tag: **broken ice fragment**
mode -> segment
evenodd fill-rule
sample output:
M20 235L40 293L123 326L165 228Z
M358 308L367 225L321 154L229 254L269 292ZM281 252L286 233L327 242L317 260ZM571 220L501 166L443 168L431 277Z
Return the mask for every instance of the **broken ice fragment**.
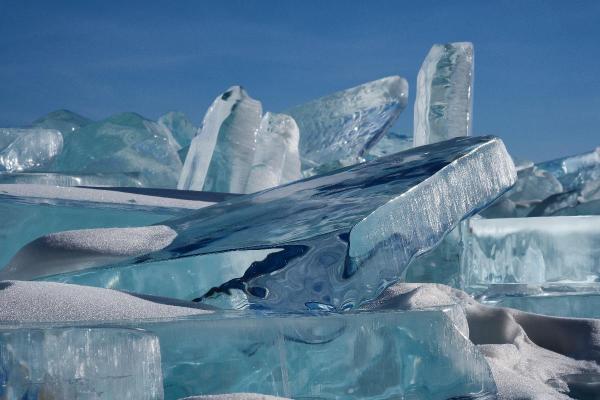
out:
M594 150L594 151L544 162L537 164L538 168L548 171L556 177L562 184L565 190L572 190L581 189L587 182L595 180L600 180L600 146Z
M471 135L472 113L473 83L474 56L472 43L465 42L442 44L437 44L432 47L422 65L417 78L416 99L414 109L414 145L419 146L461 136L467 136Z
M55 160L50 171L69 174L112 173L138 173L145 186L175 188L181 169L181 162L177 153L178 145L168 129L135 113L122 113L98 122L94 122L79 129L65 139L64 150Z
M192 141L177 185L178 189L211 191L243 194L254 158L256 144L256 131L260 124L262 113L262 106L260 102L249 97L244 89L239 86L234 86L215 99L204 118L202 128Z
M0 378L0 388L4 394L10 394L9 398L71 399L82 398L104 399L129 398L154 400L163 399L163 389L159 342L156 336L133 329L105 328L56 328L54 329L16 329L0 330L0 371L4 371Z
M409 149L413 147L413 140L412 136L409 136L390 131L379 140L375 146L370 149L365 158L380 157L392 154Z
M285 309L304 309L317 305L341 309L350 308L374 297L388 284L399 279L411 258L432 248L463 218L479 210L511 186L515 180L514 166L501 141L492 137L456 138L456 139L395 154L351 167L334 174L319 176L251 195L243 196L190 214L183 218L164 222L179 234L170 245L162 250L106 268L117 270L132 265L140 271L138 277L145 276L144 267L157 268L157 263L181 257L200 258L209 254L251 250L272 250L264 260L247 265L244 273L207 292L201 301L218 301L222 297L244 295L251 306ZM80 270L76 260L69 266L68 256L64 252L63 267ZM85 276L78 272L82 283L95 278L91 269ZM49 256L39 260L38 267L52 262ZM182 293L169 293L170 297L179 297ZM152 275L144 279L151 286Z
M178 144L183 148L188 146L195 135L196 135L198 128L194 126L184 113L180 112L169 112L159 118L157 122L171 131Z
M93 121L89 119L71 111L62 109L52 112L34 121L32 125L36 127L51 129L55 129L61 132L64 138L68 137L73 132L80 128L93 122Z
M293 117L300 130L300 154L304 170L326 164L336 163L346 159L355 160L365 154L391 127L406 106L408 95L408 85L406 80L398 76L392 76L367 83L328 95L284 111Z
M17 172L31 170L37 168L45 167L63 150L63 138L60 132L54 129L32 128L25 129L15 128L0 128L0 170L11 172Z
M592 285L600 279L600 216L587 216L585 217L550 217L528 218L472 219L466 223L467 228L462 230L463 250L461 256L461 270L465 285L469 288L483 288L495 284L537 284L588 283Z
M243 193L251 193L297 180L301 178L299 153L298 152L299 134L298 127L292 117L282 114L274 114L267 112L264 116L256 133L256 149L247 183Z

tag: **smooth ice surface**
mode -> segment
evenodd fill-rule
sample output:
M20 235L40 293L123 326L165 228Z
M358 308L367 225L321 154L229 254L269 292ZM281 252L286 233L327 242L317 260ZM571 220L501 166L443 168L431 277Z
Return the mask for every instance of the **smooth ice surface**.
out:
M135 329L105 328L101 329L85 328L18 329L0 329L0 396L6 400L31 399L157 399L163 399L163 388L159 342L157 337Z
M170 112L169 113L162 115L157 122L171 131L173 136L179 145L183 148L190 145L191 141L196 134L198 130L187 117L183 112Z
M413 137L390 131L381 138L368 152L365 158L380 157L392 154L409 149L413 147Z
M10 172L18 172L47 167L63 149L63 137L61 133L54 129L32 128L23 129L21 128L0 128L0 170Z
M541 284L567 282L591 283L600 281L600 216L583 216L578 217L505 218L501 219L472 219L468 221L466 229L462 230L463 250L461 256L461 271L466 287L506 283Z
M159 222L190 211L214 204L214 201L185 199L155 194L156 190L140 189L140 193L128 193L116 190L100 190L87 188L59 187L42 185L0 184L0 219L4 222L0 227L0 276L2 269L21 247L42 236L55 232L74 229L141 226ZM186 194L190 197L200 195L196 193L183 191L176 193L181 196Z
M580 188L587 182L591 180L596 180L600 179L600 146L593 151L572 156L570 156L540 163L536 166L551 173L558 178L566 190L572 190Z
M55 160L49 171L70 174L121 173L139 173L139 178L145 186L175 188L182 166L177 151L179 147L169 130L155 122L146 119L135 113L121 113L101 121L92 123L80 128L73 134L65 138L64 149Z
M145 183L141 173L61 173L39 172L30 172L12 173L0 172L0 183L5 184L36 184L68 187L71 186L101 186L108 187L112 186L131 187L143 187Z
M432 47L424 61L418 74L415 105L414 110L414 145L419 146L445 140L459 136L467 136L471 135L474 64L474 55L472 43L464 42L437 44Z
M61 109L51 112L44 116L36 120L32 124L32 126L41 128L54 129L58 130L65 138L78 129L93 122L92 120L68 110Z
M262 106L260 102L250 97L241 86L233 86L215 99L204 117L202 127L192 141L177 185L178 189L211 191L235 193L244 193L245 188L253 161L256 147L256 132L261 121L262 113Z
M600 319L600 293L582 293L573 292L569 293L549 293L538 295L504 296L495 298L488 303L500 307L508 307L532 313L546 315L561 317L578 318L591 318Z
M391 127L406 106L408 97L408 82L399 76L391 76L328 95L294 107L284 112L294 118L300 129L300 153L304 170L326 164L334 164L347 159L355 160L365 154Z
M283 309L303 309L315 307L349 308L374 297L388 284L400 278L411 258L432 248L463 218L479 210L512 185L515 179L514 166L501 141L492 137L461 138L384 157L331 174L308 179L255 194L240 197L164 223L178 233L171 245L160 251L111 267L117 270L129 265L142 270L148 264L180 258L244 250L272 250L263 261L249 264L243 274L218 286L206 293L201 300L221 302L228 297L245 296L251 305ZM95 271L89 271L81 282L93 278ZM170 297L179 297L180 293L171 293ZM75 261L70 268L79 269Z
M298 148L299 140L299 132L298 127L293 118L283 114L275 114L267 112L262 119L256 134L256 149L244 193L251 193L301 179L301 168Z

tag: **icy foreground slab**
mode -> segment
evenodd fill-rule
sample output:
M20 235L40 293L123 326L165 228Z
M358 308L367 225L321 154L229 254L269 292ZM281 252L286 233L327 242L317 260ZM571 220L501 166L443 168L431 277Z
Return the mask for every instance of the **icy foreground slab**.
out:
M260 102L250 97L242 87L234 86L215 99L205 115L201 129L192 141L177 185L178 189L211 191L235 193L244 193L250 170L253 163L256 146L256 131L260 125L262 114L262 106Z
M263 117L256 133L256 148L253 161L244 193L252 193L301 179L301 165L298 151L299 139L299 131L296 122L290 117L284 114L275 114L267 112Z
M179 146L168 129L135 113L122 113L98 122L91 123L78 129L75 133L65 138L64 150L56 159L49 171L70 174L121 173L139 173L144 186L175 188L181 169L181 162L177 153Z
M209 196L203 200L194 200L192 194L201 198L200 194L185 192L174 193L180 196L187 194L189 199L175 198L173 194L158 190L140 189L138 193L128 193L117 190L102 190L70 187L68 188L42 185L0 184L0 217L4 223L0 227L0 277L3 273L3 268L21 247L41 236L60 231L78 229L142 226L159 222L213 204L220 199L216 196Z
M503 218L499 219L471 219L466 223L467 228L462 230L463 250L461 256L461 272L466 287L483 287L493 284L514 283L539 285L550 283L594 283L600 280L600 216L582 216L578 217Z
M461 138L411 150L350 167L337 173L312 178L222 203L164 223L178 233L171 245L162 250L110 266L105 270L79 272L54 278L80 283L95 282L94 275L112 270L117 274L125 268L137 269L135 288L145 293L144 287L156 287L153 274L160 263L167 269L167 264L178 258L189 260L187 268L208 268L213 278L206 282L198 281L196 293L205 293L198 300L220 303L243 296L251 307L267 307L275 309L302 309L320 307L342 309L351 308L377 296L386 285L399 279L411 258L430 249L463 218L478 211L510 187L515 181L514 166L501 141L492 137ZM237 275L214 286L214 281L227 277L210 262L203 264L202 258L219 252L219 257L252 250L261 250L270 252L264 259L248 264L236 264ZM69 264L66 247L62 261L65 268L80 269L76 261ZM160 294L189 300L189 291ZM50 256L39 259L37 265L43 270L45 264L53 262ZM172 274L172 280L186 279L187 274L182 277Z
M0 329L0 370L4 372L0 377L0 394L9 399L40 398L67 399L85 398L104 399L130 398L141 399L163 399L163 389L159 342L157 337L132 329L106 328L100 329L78 328L36 329L17 329Z
M467 42L458 42L460 43L437 44L432 47L424 61L418 74L414 115L414 145L419 146L445 140L459 136L469 136L471 132L472 116L473 81L474 60L473 45Z
M31 128L26 129L16 128L0 128L0 171L17 172L46 167L63 150L63 135L58 131L53 129Z
M304 169L335 163L348 159L355 160L364 155L391 127L406 106L408 97L408 82L399 76L391 76L328 95L284 111L293 117L300 129L300 153Z

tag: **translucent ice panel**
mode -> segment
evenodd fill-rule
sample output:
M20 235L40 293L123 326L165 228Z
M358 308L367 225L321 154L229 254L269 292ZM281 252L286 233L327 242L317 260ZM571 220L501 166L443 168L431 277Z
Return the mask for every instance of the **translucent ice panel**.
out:
M0 170L10 172L18 172L47 167L63 149L63 135L58 131L53 129L31 128L24 129L18 128L0 128Z
M365 158L378 157L385 156L409 149L413 147L413 140L412 136L409 136L390 131L385 135L370 149Z
M594 216L586 217L559 217L484 219L471 219L467 224L467 228L462 230L463 250L461 257L461 268L466 287L503 283L544 284L550 282L597 282L600 278L600 217Z
M558 178L563 185L565 190L581 189L587 182L600 179L600 147L593 151L585 153L544 162L537 165L538 167L551 173Z
M54 172L73 174L119 173L138 173L145 186L175 188L181 169L181 162L177 153L178 145L168 129L135 113L122 113L98 122L91 123L79 129L73 134L65 138L64 151L57 157L50 170Z
M445 140L459 136L467 136L471 134L472 114L473 82L474 56L472 43L464 42L459 43L437 44L432 47L424 61L418 74L415 105L414 110L414 145L419 146Z
M569 293L555 293L536 295L505 296L495 299L488 303L501 307L513 308L532 313L561 317L580 318L589 318L600 319L600 293L583 293L571 292Z
M430 249L463 218L479 210L511 186L515 179L514 166L501 141L492 137L461 138L384 157L330 174L308 179L251 195L243 196L164 223L178 233L171 245L160 251L108 267L116 269L131 266L143 270L147 264L183 257L201 257L211 254L247 250L273 250L264 260L247 265L244 273L210 290L200 300L221 303L223 298L245 296L250 306L286 309L303 309L315 307L349 308L375 297L388 285L401 277L407 264L413 257ZM39 268L52 261L48 256L38 262ZM74 260L71 266L73 270L81 269ZM62 263L67 269L68 257ZM88 279L95 273L89 270Z
M159 340L156 336L132 329L114 328L97 329L72 327L74 328L26 329L0 329L0 396L5 399L137 399L163 399L163 388Z
M177 185L178 189L211 191L235 193L244 193L245 188L253 161L256 147L256 132L261 121L262 113L262 106L260 102L248 96L245 90L239 86L234 86L215 99L205 115L201 129L192 141Z
M285 112L293 117L300 129L300 153L304 169L312 168L321 165L335 163L348 159L355 160L365 154L391 127L406 106L408 97L408 85L405 79L398 76L391 76L328 95L290 109Z
M300 159L298 150L299 136L298 126L292 118L283 114L275 114L267 112L262 119L256 134L256 148L252 165L244 193L252 193L300 179L301 175Z

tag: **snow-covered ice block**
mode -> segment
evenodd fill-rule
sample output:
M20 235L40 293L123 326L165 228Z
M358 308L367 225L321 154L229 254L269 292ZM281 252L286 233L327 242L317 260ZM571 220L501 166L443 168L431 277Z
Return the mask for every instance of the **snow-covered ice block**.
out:
M284 114L275 114L267 112L263 117L256 133L256 148L247 183L243 193L251 193L301 179L301 166L298 148L299 140L299 132L298 127L293 118Z
M351 160L355 163L358 158L363 156L391 127L406 106L408 97L408 82L399 76L391 76L334 93L291 108L285 112L293 117L300 129L300 153L304 169Z
M189 266L201 267L212 263L202 263L201 258L219 253L254 250L268 251L268 255L247 265L236 265L239 276L209 287L198 281L198 291L207 290L199 300L222 304L223 299L244 297L251 306L279 309L333 308L340 309L351 308L377 296L387 285L399 279L412 258L431 249L462 219L478 211L510 187L515 180L514 166L501 141L493 137L459 138L407 151L354 166L333 174L319 176L251 195L243 196L197 211L182 218L162 222L178 233L172 243L162 250L112 265L106 265L106 269L136 268L140 277L146 274L145 282L151 282L158 263L166 265L174 259L187 257ZM71 275L54 278L80 283L93 282L95 271L81 271L76 259L69 265L68 246L61 253L63 268L78 271ZM38 259L38 266L53 262L51 255ZM80 232L81 237L96 237L93 233ZM181 297L183 293L162 293L171 297ZM97 250L88 257L102 257L102 252Z
M43 168L48 166L63 150L63 137L61 133L55 129L33 128L0 128L0 170L10 172L17 172Z
M159 342L156 336L135 329L103 328L75 328L38 329L0 329L0 395L7 399L137 399L163 399L163 388Z
M64 148L51 165L49 171L70 174L119 173L139 173L144 186L175 188L182 166L177 151L179 147L169 130L155 122L146 119L135 113L121 113L101 121L88 124L78 129L72 134L65 138Z
M250 97L241 86L233 86L215 99L204 117L202 127L192 141L177 185L178 189L212 191L234 193L244 193L250 171L254 158L256 147L256 132L260 125L262 114L262 106L260 102Z
M437 44L432 47L424 61L418 74L415 105L414 110L414 145L419 146L445 140L459 136L467 136L471 134L472 116L473 82L474 56L472 43L466 42Z
M573 282L592 284L600 279L600 216L582 216L575 217L504 218L500 219L471 219L466 224L466 229L462 229L463 250L461 256L461 274L466 287L485 287L492 284L516 283L537 285L550 283Z
M221 200L218 196L201 196L203 193L178 192L172 193L159 190L140 189L135 193L128 193L117 189L107 190L100 190L88 188L62 187L28 184L0 184L0 219L4 222L0 227L0 276L3 268L21 247L41 236L54 232L67 230L93 228L142 226L154 223L210 205Z

